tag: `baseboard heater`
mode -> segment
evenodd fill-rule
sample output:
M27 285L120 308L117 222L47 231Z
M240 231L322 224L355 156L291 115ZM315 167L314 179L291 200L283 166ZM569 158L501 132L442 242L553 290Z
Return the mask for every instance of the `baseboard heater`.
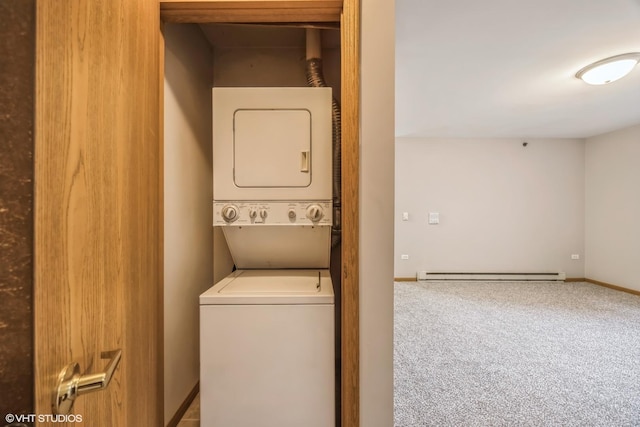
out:
M437 272L419 271L417 274L417 280L422 281L445 281L449 280L454 281L564 281L567 275L563 272L555 273L535 273L511 272L507 273L503 272L486 273L482 272Z

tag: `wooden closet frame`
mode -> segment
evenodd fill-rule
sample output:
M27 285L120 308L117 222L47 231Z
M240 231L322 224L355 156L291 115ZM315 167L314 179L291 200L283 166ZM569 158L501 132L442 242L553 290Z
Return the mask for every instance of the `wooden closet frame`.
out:
M341 417L342 427L359 427L359 206L359 176L360 70L360 0L169 0L159 0L161 22L187 23L306 23L339 24L341 35L341 52L342 182L342 203L341 340ZM160 83L164 80L163 61L160 61ZM160 50L162 59L164 48L162 35Z

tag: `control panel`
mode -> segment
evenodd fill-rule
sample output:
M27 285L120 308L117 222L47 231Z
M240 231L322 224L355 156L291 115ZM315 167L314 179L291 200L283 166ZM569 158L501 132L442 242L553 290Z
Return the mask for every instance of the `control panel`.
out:
M255 225L317 225L328 226L332 225L332 203L328 201L306 201L302 202L282 201L215 201L213 205L213 225L217 226L232 225L238 226Z

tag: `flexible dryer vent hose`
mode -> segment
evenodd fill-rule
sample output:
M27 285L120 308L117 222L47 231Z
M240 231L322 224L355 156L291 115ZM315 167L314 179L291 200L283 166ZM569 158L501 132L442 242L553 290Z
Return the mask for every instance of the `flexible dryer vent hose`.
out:
M332 161L333 203L333 221L331 243L332 248L336 246L340 242L341 236L341 118L340 107L335 97L332 98L332 149L333 157ZM314 29L307 29L307 51L306 72L307 82L310 87L327 87L322 70L322 65L320 39L320 30Z

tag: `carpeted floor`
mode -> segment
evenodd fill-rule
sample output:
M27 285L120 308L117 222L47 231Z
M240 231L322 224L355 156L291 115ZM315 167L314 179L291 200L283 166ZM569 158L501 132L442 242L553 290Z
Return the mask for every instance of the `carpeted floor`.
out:
M640 297L584 283L540 282L416 282L395 284L395 335L394 358L395 384L395 427L450 426L640 426Z

